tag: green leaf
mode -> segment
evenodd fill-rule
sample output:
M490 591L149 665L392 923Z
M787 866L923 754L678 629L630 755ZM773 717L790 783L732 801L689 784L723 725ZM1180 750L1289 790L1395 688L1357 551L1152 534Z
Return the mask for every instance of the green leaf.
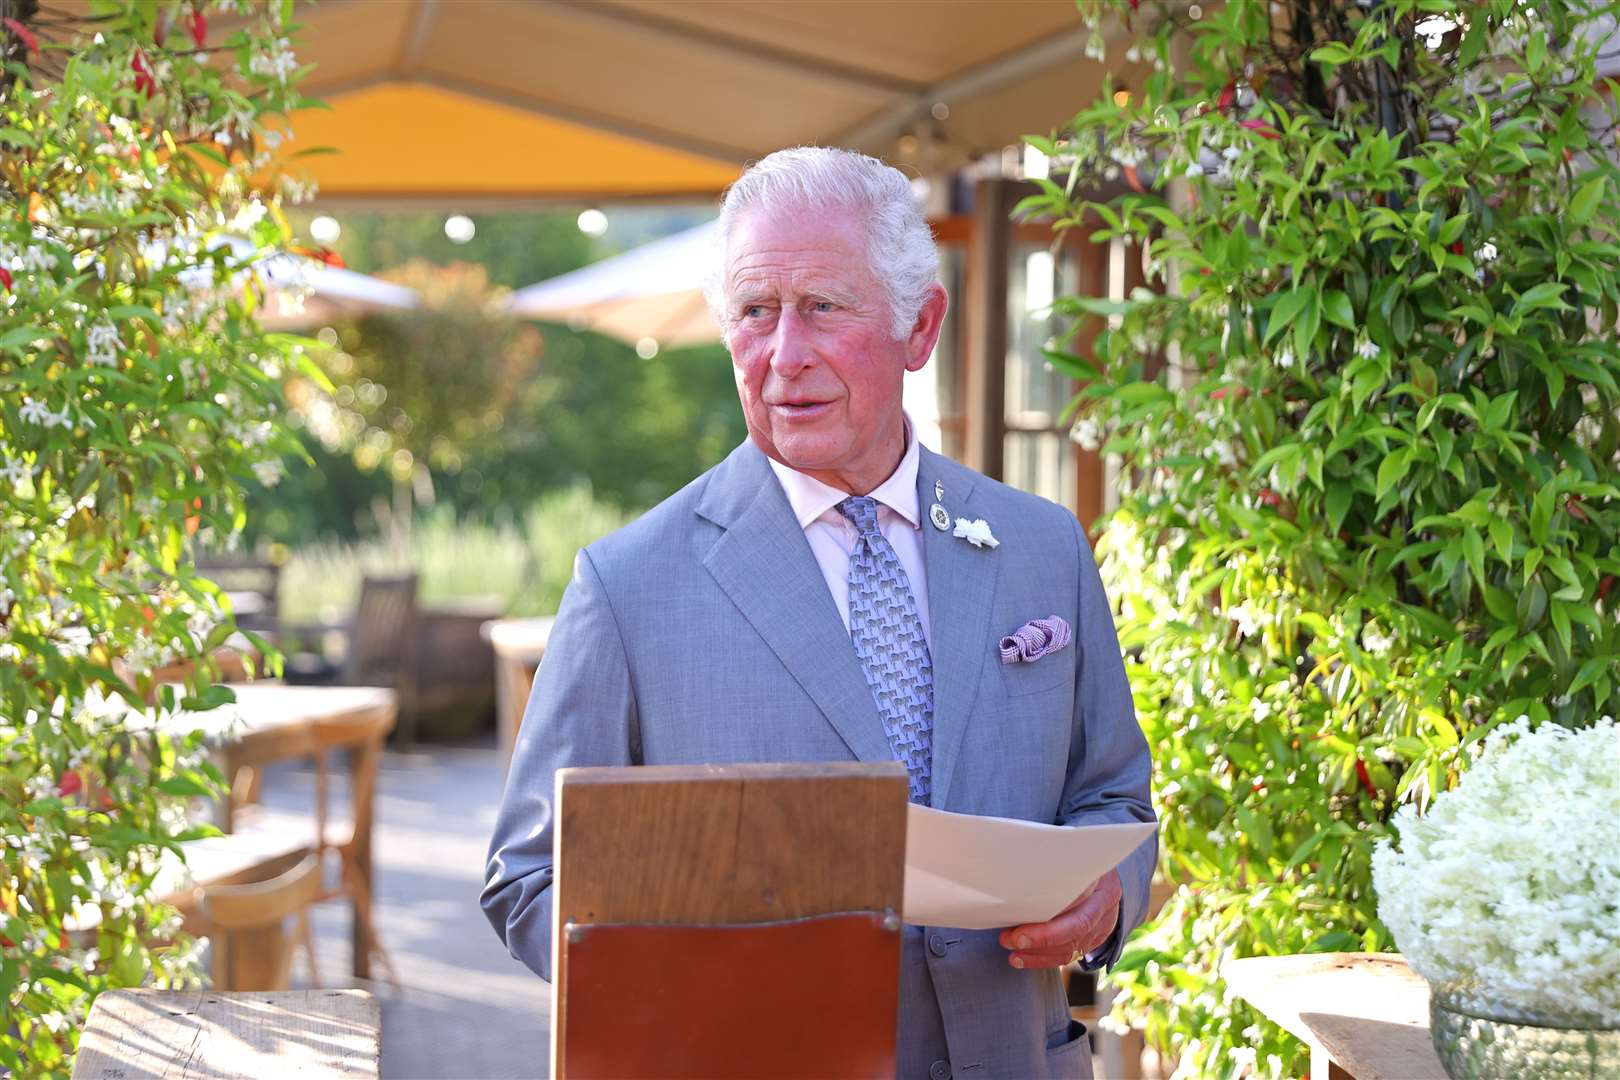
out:
M1566 217L1573 226L1583 226L1591 220L1603 195L1607 177L1599 175L1582 186L1571 199Z
M1322 293L1321 307L1323 315L1329 322L1347 329L1356 330L1354 311L1349 296L1341 290L1327 290Z
M1545 588L1541 585L1539 577L1532 577L1529 584L1520 594L1517 605L1518 626L1521 632L1527 632L1539 625L1547 609L1548 597Z
M1387 492L1407 475L1411 464L1411 451L1403 448L1388 455L1380 464L1377 474L1375 498L1382 500Z
M1314 291L1297 289L1281 295L1272 309L1263 342L1268 344L1286 328L1290 325L1296 316L1301 312L1314 296Z
M1335 483L1329 486L1325 496L1325 507L1327 514L1330 534L1336 537L1341 530L1345 517L1353 497L1353 492L1349 484Z
M1511 563L1511 555L1513 536L1513 527L1509 521L1501 517L1493 517L1488 524L1488 530L1497 550L1498 555L1504 563Z

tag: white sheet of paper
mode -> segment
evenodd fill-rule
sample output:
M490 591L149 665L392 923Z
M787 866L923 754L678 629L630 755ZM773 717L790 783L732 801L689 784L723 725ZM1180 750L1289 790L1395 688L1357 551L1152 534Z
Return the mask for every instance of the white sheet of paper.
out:
M904 916L906 923L974 929L992 929L1046 921L1070 905L1086 886L1115 866L1151 836L1156 826L1150 823L1055 826L1002 818L957 814L912 804L908 808Z

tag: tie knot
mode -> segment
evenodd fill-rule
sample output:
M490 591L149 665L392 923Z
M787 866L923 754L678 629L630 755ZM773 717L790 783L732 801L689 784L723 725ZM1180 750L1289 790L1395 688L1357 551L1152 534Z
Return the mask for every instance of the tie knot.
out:
M852 496L839 503L837 508L856 528L860 536L869 537L880 534L877 522L877 501L868 496Z

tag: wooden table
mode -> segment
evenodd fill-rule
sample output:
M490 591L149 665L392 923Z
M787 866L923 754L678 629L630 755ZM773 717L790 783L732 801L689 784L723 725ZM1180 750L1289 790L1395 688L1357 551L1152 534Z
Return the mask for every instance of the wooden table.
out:
M1399 954L1325 953L1235 960L1223 966L1220 973L1233 992L1310 1047L1312 1080L1448 1080L1430 1040L1428 983L1409 969Z
M372 829L376 778L379 766L382 737L392 728L397 711L396 693L383 687L298 686L262 681L230 685L237 698L236 703L203 713L181 714L164 725L175 731L202 729L221 755L226 776L234 782L247 770L257 770L269 762L311 757L330 749L348 750L353 836L344 847L344 857L365 886L353 899L353 971L358 978L369 978L370 948L363 929L372 926ZM234 825L237 797L225 798L219 812L219 826L228 833ZM324 838L325 792L319 791L317 811L310 828L312 839Z
M535 675L544 654L555 616L491 620L483 625L482 631L496 653L496 679L498 744L505 763L509 763Z
M378 1078L381 1015L373 995L361 990L315 990L226 994L212 991L163 991L138 989L110 991L97 998L83 1033L73 1073L74 1080L221 1080L253 1077Z

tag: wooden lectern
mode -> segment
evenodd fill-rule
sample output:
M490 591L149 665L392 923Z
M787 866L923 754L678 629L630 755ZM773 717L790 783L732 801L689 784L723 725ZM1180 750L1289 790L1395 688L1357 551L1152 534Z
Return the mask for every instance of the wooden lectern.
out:
M558 1080L882 1077L894 1077L907 793L906 772L900 764L832 764L575 768L558 771L553 943L552 1075Z

